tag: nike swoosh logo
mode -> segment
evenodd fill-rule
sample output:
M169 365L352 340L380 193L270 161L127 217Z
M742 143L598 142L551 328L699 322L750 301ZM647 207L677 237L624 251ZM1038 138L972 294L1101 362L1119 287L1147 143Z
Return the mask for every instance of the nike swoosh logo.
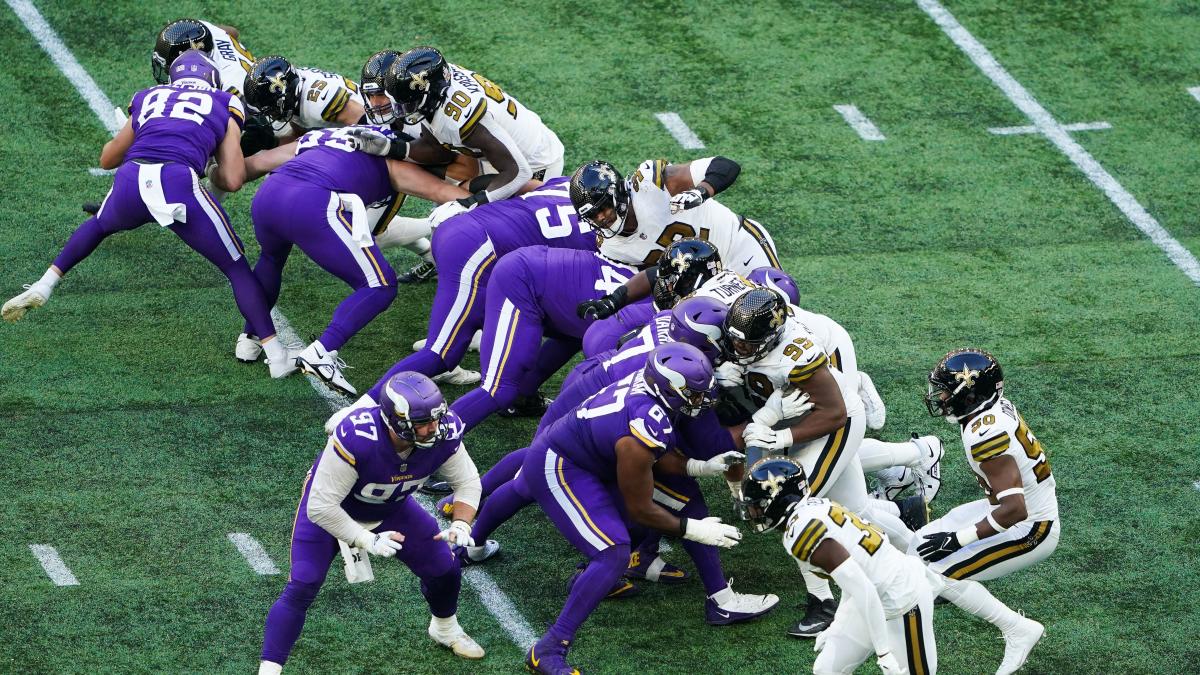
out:
M728 618L730 617L730 613L719 610L716 610L716 614L724 618Z
M749 264L753 259L753 257L752 257L748 259L743 263L743 266L748 266Z
M530 654L530 660L532 664L535 668L539 666L540 660L536 657L535 652L535 647L531 647Z

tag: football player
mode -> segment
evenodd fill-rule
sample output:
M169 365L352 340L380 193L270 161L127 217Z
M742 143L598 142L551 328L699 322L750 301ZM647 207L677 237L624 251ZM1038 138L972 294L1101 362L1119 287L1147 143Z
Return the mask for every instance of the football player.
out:
M251 213L261 252L254 270L272 306L278 300L284 266L294 244L322 268L346 282L354 291L339 304L323 334L297 355L300 367L348 395L358 393L344 375L338 351L357 332L391 304L396 295L396 275L375 244L365 205L392 199L401 191L428 199L446 201L466 192L446 183L414 165L357 151L345 129L325 129L308 132L295 145L295 157L282 164L265 180L253 198ZM237 359L252 363L260 352L250 325L237 341ZM269 155L288 150L290 144L262 154Z
M45 274L27 290L5 303L0 311L5 320L17 321L30 309L44 305L63 276L95 250L108 236L152 222L169 229L228 277L239 310L261 340L273 377L283 377L297 370L294 357L277 339L264 291L245 260L242 243L231 227L227 214L198 181L211 157L216 159L212 179L223 189L231 192L240 189L246 171L238 139L245 112L239 98L221 90L217 66L201 50L191 50L175 58L170 67L170 84L152 87L134 94L125 126L101 150L100 167L117 170L112 187L96 214L77 228Z
M526 454L517 480L523 494L534 499L570 544L588 557L590 562L572 586L563 609L552 627L527 651L525 665L535 673L572 673L566 656L581 625L625 572L630 555L630 535L624 514L639 525L711 546L733 547L742 537L738 529L711 516L702 519L678 518L653 501L655 463L670 473L687 474L686 458L669 450L676 446L674 417L685 414L696 414L711 406L716 389L711 365L700 351L689 345L671 343L656 349L642 374L603 389L537 439Z
M718 248L730 269L742 274L765 265L780 267L774 243L768 232L759 223L736 214L712 198L732 185L740 171L739 164L718 155L682 164L669 164L664 160L647 160L640 165L628 179L624 179L610 163L602 161L593 161L583 165L572 176L572 200L582 219L595 229L602 239L601 251L606 257L642 268L653 265L673 241L684 238L697 238L711 242Z
M259 675L279 674L303 628L306 612L320 590L341 542L363 554L398 559L421 579L420 589L433 614L427 631L432 639L465 659L481 659L485 652L459 625L456 615L461 579L458 550L476 548L470 528L479 500L479 476L461 440L463 425L448 409L441 393L432 381L418 373L399 373L388 382L379 406L358 409L338 426L307 475L293 528L291 544L291 568L286 588L267 614ZM434 518L409 496L436 471L453 483L457 497L452 525L441 531ZM498 545L490 541L482 547L496 553Z
M284 57L275 55L256 59L246 79L246 102L267 116L276 126L280 144L294 140L307 131L323 128L348 126L359 123L364 115L364 108L358 97L358 84L346 77L309 67L296 68Z
M967 462L985 494L985 498L959 506L917 531L908 551L923 557L932 569L951 580L942 595L962 609L997 626L1005 637L1005 653L997 675L1006 675L1019 669L1044 633L1044 626L1011 610L993 596L978 581L998 579L1042 561L1056 549L1060 531L1055 477L1044 449L1011 401L1004 396L1004 380L999 362L985 350L967 348L950 351L929 374L926 404L931 416L943 417L960 428Z
M804 469L797 461L785 457L769 456L758 461L749 469L743 490L755 532L783 529L783 546L803 571L829 576L842 590L842 600L831 626L817 637L813 672L818 675L852 673L874 652L877 664L884 674L937 673L937 653L933 625L934 599L941 586L940 578L893 546L885 533L869 521L829 499L810 497Z

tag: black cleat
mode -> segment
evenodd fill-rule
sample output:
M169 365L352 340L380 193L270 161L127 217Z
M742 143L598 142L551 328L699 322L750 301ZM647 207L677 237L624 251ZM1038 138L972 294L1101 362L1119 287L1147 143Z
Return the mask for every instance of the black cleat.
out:
M449 483L445 481L438 481L428 481L418 489L419 491L426 494L439 495L451 494L453 491Z
M810 593L807 597L806 613L800 621L787 631L788 636L799 638L814 638L829 627L833 621L838 605L836 598L822 601Z
M523 417L528 417L541 418L545 413L553 399L545 397L540 391L532 395L524 397L519 397L511 406L496 413L502 417L510 418Z
M929 522L929 509L922 492L911 496L893 501L899 509L902 522L911 530L915 532Z
M407 272L397 277L397 283L406 284L420 283L431 280L436 279L437 275L436 265L432 262L423 260L414 266Z
M91 202L85 202L82 206L82 210L86 213L93 216L97 215L101 207L101 203Z

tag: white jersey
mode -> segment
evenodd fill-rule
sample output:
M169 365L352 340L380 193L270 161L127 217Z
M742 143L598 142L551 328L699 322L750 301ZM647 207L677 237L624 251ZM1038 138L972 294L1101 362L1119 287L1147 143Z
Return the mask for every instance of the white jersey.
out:
M812 554L823 541L832 540L841 545L872 582L880 597L886 618L893 618L907 612L917 601L926 580L925 568L918 557L905 555L890 543L885 533L875 525L833 501L821 498L810 498L791 507L783 540L784 547L797 562L802 570L829 577L826 571L810 562Z
M346 126L336 118L343 112L350 100L358 95L358 84L346 77L314 68L302 67L295 69L300 78L299 95L299 111L291 123L305 131L323 128Z
M439 143L448 149L474 157L482 157L482 152L473 147L470 141L471 133L481 125L503 141L506 135L524 156L531 169L535 172L561 163L564 149L559 139L541 120L539 116L485 77L455 64L449 64L449 87L446 92L446 101L425 124Z
M671 197L666 184L667 160L645 160L627 180L631 210L637 221L637 229L629 235L619 235L602 240L601 253L614 260L644 268L656 263L664 250L674 241L686 238L698 238L712 243L718 250L725 267L744 275L763 264L779 265L774 259L774 244L761 225L738 215L715 199L709 199L697 207L671 214L669 206ZM764 246L759 241L767 241L771 260L763 261ZM692 167L707 166L707 162L699 160ZM693 182L697 184L703 179L702 173L697 180L693 174Z
M731 306L736 299L746 293L759 287L745 278L739 273L725 269L707 280L695 291L687 297L710 297L722 302L727 306ZM602 245L601 254L605 252Z
M212 23L205 21L200 21L209 31L213 38L214 47L212 57L218 68L223 90L240 98L244 104L245 79L253 66L254 56L239 41L223 29Z
M980 467L982 462L1004 455L1014 458L1020 470L1028 521L1046 521L1059 519L1055 481L1050 464L1042 446L1010 401L1002 397L994 405L976 416L962 428L962 440L969 466L988 496L989 501L994 501L993 491Z
M829 357L831 367L840 372L857 373L856 355L852 341L848 333L843 327L830 317L803 309L794 305L789 305L791 312L804 326Z

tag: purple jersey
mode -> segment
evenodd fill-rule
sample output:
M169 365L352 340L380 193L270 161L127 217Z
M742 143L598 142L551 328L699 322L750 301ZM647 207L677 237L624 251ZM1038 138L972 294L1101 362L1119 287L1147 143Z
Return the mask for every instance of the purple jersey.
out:
M289 176L333 192L356 194L367 205L392 197L394 193L390 180L386 158L357 151L351 140L346 134L346 128L313 130L303 135L296 144L296 156L277 168L274 173ZM369 127L378 131L395 136L387 127Z
M611 350L595 357L601 361L600 365L614 381L620 380L644 368L649 355L657 346L672 341L669 335L669 331L672 321L672 311L666 310L654 315L648 324L641 329L638 334L616 350Z
M543 245L558 248L598 251L596 236L588 226L579 223L577 214L570 198L568 188L570 177L563 176L551 179L537 189L526 194L480 206L470 212L448 219L441 227L476 227L482 230L490 240L498 257L527 246Z
M230 118L242 127L245 115L240 100L229 93L201 86L173 84L153 87L136 93L128 107L135 138L125 157L126 161L137 159L153 163L180 163L189 167L197 174L203 174L209 159L225 136Z
M531 246L512 253L503 260L492 280L501 289L506 282L500 282L501 270L518 264L521 269L517 272L535 296L542 316L542 323L548 333L563 337L582 338L593 320L578 317L577 307L580 302L602 297L624 283L637 272L634 268L611 261L591 251ZM507 265L503 264L510 258L514 259Z
M397 510L408 495L416 491L449 457L460 449L464 425L453 412L448 412L441 423L446 437L430 448L412 448L407 457L398 455L378 408L372 407L357 410L348 415L339 425L330 440L335 456L348 463L356 470L358 477L350 493L340 505L357 522L371 522L383 520ZM320 455L313 468L314 473L320 461Z
M573 413L566 414L537 439L574 464L606 482L616 482L616 464L615 445L622 437L633 436L652 449L656 460L677 444L673 422L663 406L650 392L641 376L635 375L604 388L578 406Z

